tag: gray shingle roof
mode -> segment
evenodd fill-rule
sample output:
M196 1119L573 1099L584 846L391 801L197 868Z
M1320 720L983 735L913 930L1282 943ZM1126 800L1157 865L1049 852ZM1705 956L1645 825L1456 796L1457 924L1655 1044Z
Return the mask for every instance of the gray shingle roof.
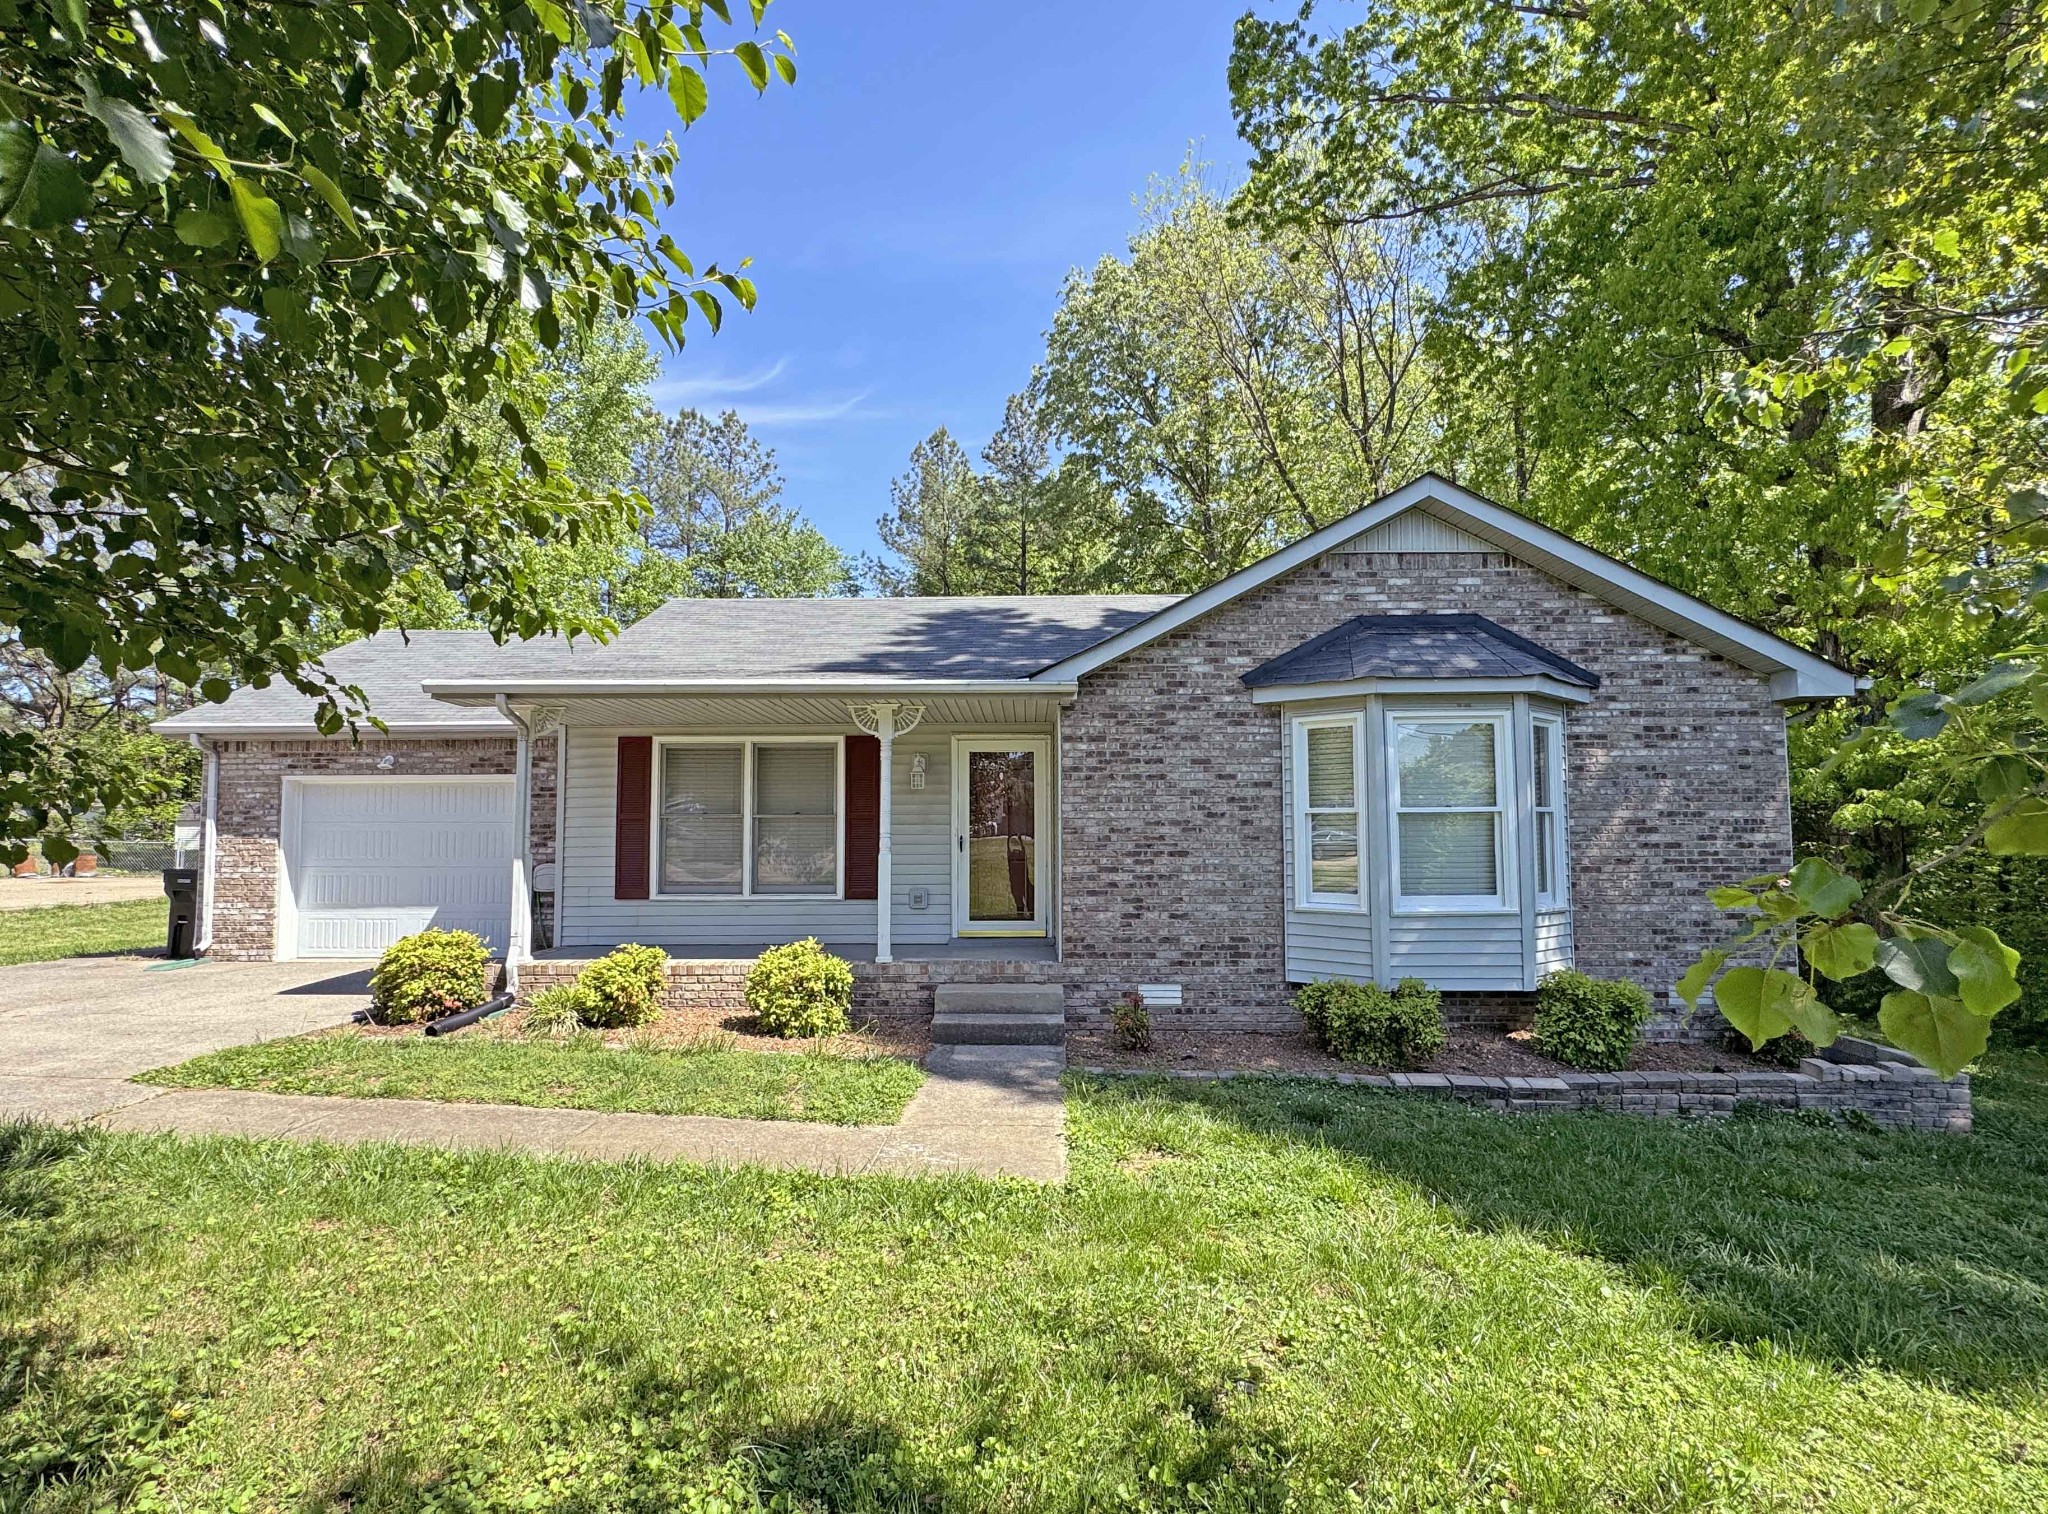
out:
M485 631L413 631L408 638L398 631L390 630L333 649L321 661L339 682L361 687L375 715L394 727L502 728L509 734L511 727L491 710L456 707L425 695L420 684L428 677L469 677L502 673L528 676L573 675L601 650L596 642L566 643L555 637L497 645ZM234 730L302 730L313 735L316 702L280 679L266 688L242 687L222 703L202 705L155 723L154 730L167 736Z
M1361 615L1243 674L1242 683L1252 688L1329 683L1363 679L1414 679L1547 677L1588 689L1599 687L1599 677L1536 643L1516 635L1481 615Z
M1176 595L1099 595L1091 596L1007 596L840 599L671 600L574 668L575 676L602 679L724 680L865 677L965 679L1019 679L1122 631L1175 602Z

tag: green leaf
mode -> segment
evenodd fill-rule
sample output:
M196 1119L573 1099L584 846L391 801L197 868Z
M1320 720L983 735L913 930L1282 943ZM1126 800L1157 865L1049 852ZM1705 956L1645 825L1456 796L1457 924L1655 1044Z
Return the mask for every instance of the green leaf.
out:
M200 692L205 700L216 703L223 702L230 696L232 689L227 680L214 675L201 681Z
M102 125L116 149L140 182L146 185L160 184L169 177L175 164L168 135L158 128L143 111L127 100L102 95L89 76L81 78L87 111Z
M1984 839L1987 850L1996 855L2048 855L2048 800L2037 798L2019 800L2009 811L1987 828Z
M354 208L333 178L312 164L304 164L300 169L301 176L318 194L351 233L357 231L357 218Z
M237 176L225 153L213 139L198 127L195 121L183 111L166 106L160 108L160 112L192 150L198 154L226 181L231 181Z
M1839 925L1817 923L1806 930L1801 937L1801 952L1815 970L1833 981L1843 981L1869 971L1875 964L1879 936L1873 927L1860 921Z
M1755 908L1759 902L1755 892L1745 888L1725 886L1712 889L1709 894L1710 901L1718 908L1724 910L1733 910Z
M2016 523L2030 522L2048 515L2048 493L2036 488L2027 488L2012 493L2007 497L2006 506L2009 517Z
M2022 796L2034 785L2036 775L2034 768L2025 759L2010 755L2002 755L1989 760L1976 776L1975 787L1978 795L1986 804L1995 805Z
M1949 722L1950 717L1939 694L1924 692L1901 699L1890 708L1889 715L1892 725L1910 740L1927 740L1939 735Z
M264 103L257 101L250 104L251 112L261 120L292 140L297 141L297 135L288 124Z
M1715 1004L1725 1018L1748 1037L1753 1048L1758 1048L1793 1028L1789 1011L1794 994L1805 985L1796 975L1780 970L1746 966L1729 969L1715 986Z
M1929 995L1954 998L1958 993L1959 987L1947 964L1949 949L1947 942L1930 937L1892 936L1881 941L1876 950L1877 963L1891 980L1903 988Z
M1988 1017L2017 1000L2022 994L2014 973L2021 960L2020 953L2004 944L1994 932L1980 925L1956 929L1958 939L1946 962L1960 988L1961 1003L1973 1014Z
M1956 999L1903 990L1886 994L1880 1006L1879 1023L1887 1038L1946 1078L1953 1079L1986 1050L1990 1020L1971 1013Z
M768 82L768 67L765 56L759 45L751 41L743 41L734 47L734 54L757 91L764 91Z
M1675 986L1678 995L1688 1006L1696 1008L1703 993L1716 972L1726 963L1728 952L1721 950L1707 950L1681 975Z
M1955 703L1970 706L1980 705L2024 684L2038 671L2031 664L1999 662L1995 664L1983 675L1951 696Z
M90 192L70 160L41 138L23 122L0 123L0 220L28 230L49 230L82 218L90 203Z
M678 114L687 127L704 114L708 104L708 90L704 79L698 71L684 64L678 63L670 69L668 77L668 92Z
M797 70L794 60L785 54L778 53L773 56L773 62L776 70L786 85L792 85L796 82Z
M1845 875L1823 859L1810 857L1802 860L1792 869L1790 880L1793 894L1807 910L1824 919L1833 919L1846 912L1862 895L1862 885L1854 879Z
M230 181L229 187L235 208L248 241L259 261L266 263L275 258L282 249L285 233L283 215L277 202L263 195L247 181L238 178Z
M192 246L207 248L219 246L234 234L234 224L228 217L216 210L193 207L180 211L174 222L175 233L180 241Z

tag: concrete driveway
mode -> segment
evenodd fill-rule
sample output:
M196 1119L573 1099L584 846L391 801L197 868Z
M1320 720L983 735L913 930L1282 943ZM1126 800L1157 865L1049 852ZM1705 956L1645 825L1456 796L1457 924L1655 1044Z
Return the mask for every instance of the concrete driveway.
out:
M160 1091L126 1082L135 1074L236 1044L266 1040L344 1023L368 1001L369 963L332 962L170 964L143 956L112 956L0 967L0 1120L25 1115L53 1122L78 1120L153 1096Z

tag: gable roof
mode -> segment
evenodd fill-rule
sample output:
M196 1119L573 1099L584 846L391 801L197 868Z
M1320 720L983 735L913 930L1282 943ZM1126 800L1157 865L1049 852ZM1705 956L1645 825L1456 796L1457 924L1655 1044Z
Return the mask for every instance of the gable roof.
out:
M1429 473L1195 594L1189 595L1135 626L1038 671L1036 679L1056 683L1076 680L1337 548L1403 512L1419 509L1612 605L1719 654L1738 665L1769 676L1773 696L1782 701L1847 696L1859 687L1855 676L1816 655L1537 522Z
M542 697L622 691L636 693L703 692L747 687L778 690L874 687L878 684L967 686L993 684L1025 685L1037 671L1138 625L1177 602L1177 595L1047 595L823 599L672 599L602 648L590 650L560 677L538 668L529 676L455 675L428 677L427 692L446 701L484 703L497 693Z
M1543 678L1590 690L1599 688L1599 677L1565 658L1476 614L1360 615L1245 673L1240 681L1252 689L1334 684L1366 679L1418 680Z
M553 637L499 644L483 630L403 632L394 628L335 648L320 661L338 683L361 688L372 712L395 734L439 735L512 734L514 727L494 710L460 709L425 695L421 683L431 675L527 674L546 670L560 676L589 661L599 649L595 642L569 643ZM317 702L280 678L266 688L240 687L225 702L200 705L152 724L153 731L165 736L317 736L314 718ZM364 735L378 734L366 725Z

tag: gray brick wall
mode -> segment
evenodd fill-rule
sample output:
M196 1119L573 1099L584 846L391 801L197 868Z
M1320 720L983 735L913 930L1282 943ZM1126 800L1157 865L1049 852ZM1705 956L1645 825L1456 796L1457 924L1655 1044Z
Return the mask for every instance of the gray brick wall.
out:
M397 776L511 774L516 746L511 737L452 739L403 739L364 737L358 744L339 738L297 740L233 740L217 742L219 758L217 848L214 887L212 955L229 960L268 960L273 956L282 780L287 776L349 775L387 773ZM537 860L551 860L554 849L556 743L551 735L533 742L533 843ZM391 768L379 766L389 756Z
M1602 689L1567 717L1569 831L1577 965L1587 972L1642 982L1669 1017L1671 985L1700 947L1723 934L1705 890L1787 865L1791 833L1784 719L1763 678L1508 557L1494 554L1330 553L1085 678L1062 727L1063 949L1071 1013L1103 1014L1117 992L1142 980L1183 983L1182 1028L1279 1028L1296 1024L1282 967L1282 721L1274 706L1254 706L1238 678L1252 667L1360 613L1481 613L1600 674Z

